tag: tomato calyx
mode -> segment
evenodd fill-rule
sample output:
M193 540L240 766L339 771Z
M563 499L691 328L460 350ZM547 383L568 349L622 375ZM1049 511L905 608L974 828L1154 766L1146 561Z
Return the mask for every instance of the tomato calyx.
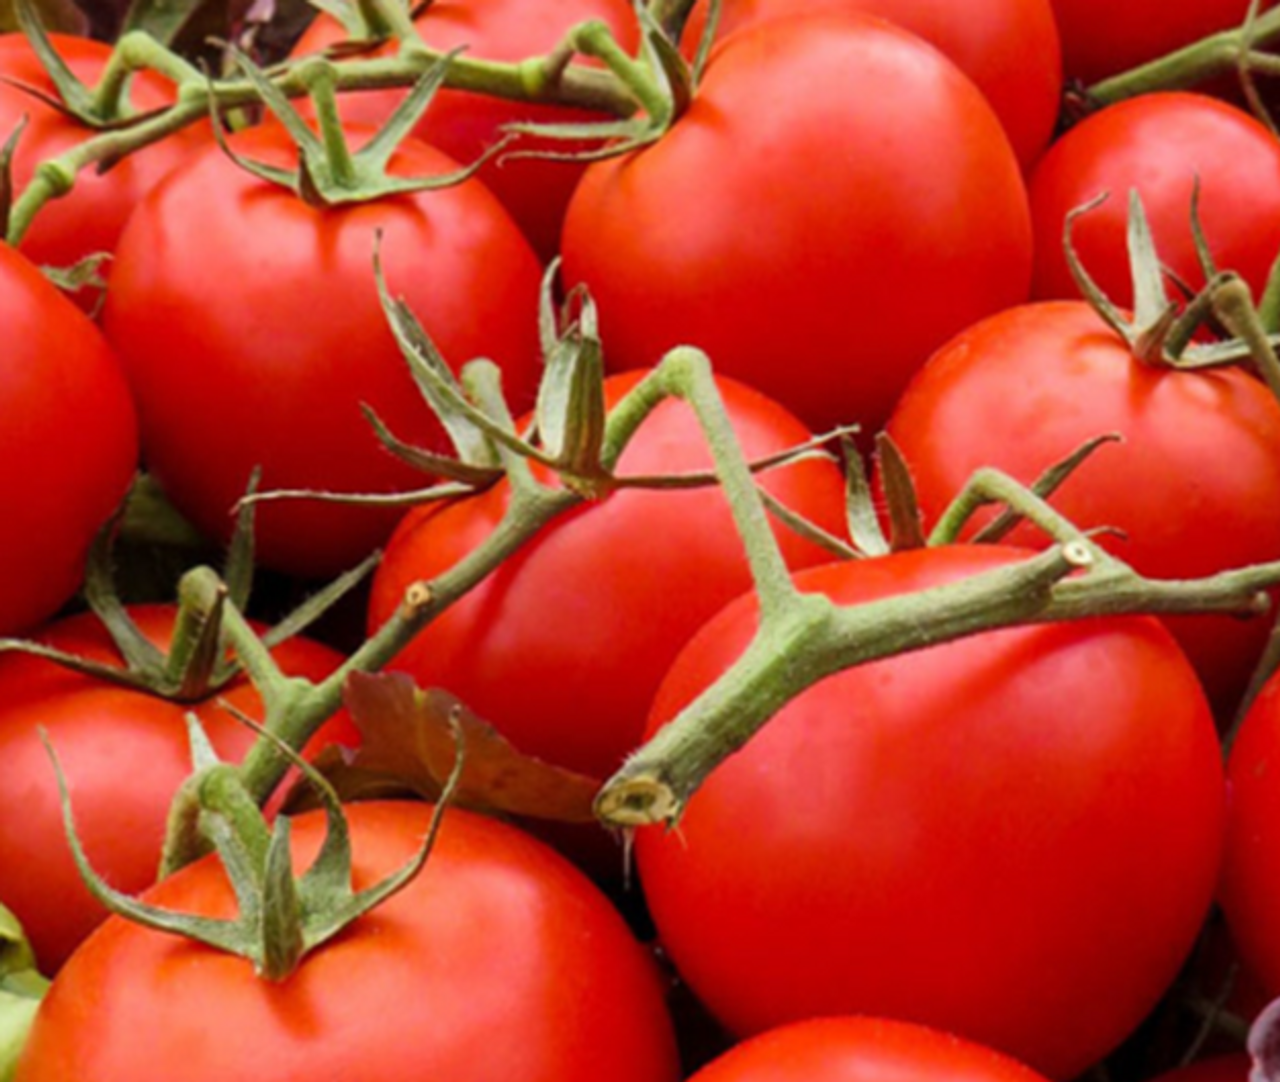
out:
M15 915L0 903L0 1078L9 1078L24 1044L36 1011L51 982L37 971L34 954Z
M461 730L457 728L454 764L418 851L400 869L359 892L352 887L352 854L348 826L338 795L321 774L287 744L244 716L240 719L273 744L276 752L297 768L317 793L326 816L326 837L312 865L296 876L290 859L290 819L282 814L270 825L243 783L239 770L220 761L194 715L187 716L195 772L175 806L175 818L185 818L184 828L214 846L236 895L238 914L225 920L165 909L114 889L94 870L79 840L69 791L54 749L46 741L57 775L64 822L73 857L88 889L112 913L154 930L182 936L249 960L260 978L278 983L288 978L307 955L407 885L426 864L462 773L464 754ZM161 875L169 870L167 852Z
M1107 326L1126 342L1135 360L1146 365L1179 369L1198 369L1245 362L1254 364L1265 374L1273 365L1260 348L1259 337L1247 328L1239 292L1247 287L1235 272L1218 270L1198 219L1198 187L1192 191L1191 226L1206 285L1182 304L1170 298L1166 289L1166 273L1161 264L1139 192L1130 190L1128 209L1128 243L1135 304L1130 318L1109 299L1086 269L1072 243L1075 222L1110 197L1107 192L1066 214L1062 240L1068 267L1083 296ZM1230 314L1229 331L1238 337L1208 342L1194 340L1195 333L1213 318L1221 318L1224 310ZM1280 343L1280 335L1271 335L1271 347ZM1279 375L1267 377L1280 387Z

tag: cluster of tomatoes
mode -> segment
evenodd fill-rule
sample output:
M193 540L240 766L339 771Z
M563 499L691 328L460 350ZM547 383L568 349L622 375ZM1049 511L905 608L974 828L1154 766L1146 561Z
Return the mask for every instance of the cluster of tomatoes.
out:
M680 38L690 62L704 34L716 35L689 102L655 141L593 162L518 154L551 143L527 136L463 181L357 199L366 160L315 141L328 173L299 180L297 132L272 117L229 133L205 118L75 179L0 256L2 494L0 631L122 671L164 653L175 636L175 607L127 603L128 648L77 601L90 547L142 468L202 538L227 543L248 486L380 499L268 499L255 509L255 557L279 579L310 588L383 549L355 639L396 617L410 588L453 569L510 521L511 480L406 510L394 497L432 484L417 466L454 450L386 318L388 294L412 312L449 365L490 358L517 418L534 408L549 338L543 294L554 257L561 297L590 293L614 407L671 348L704 349L744 456L765 461L836 427L888 432L910 472L924 529L933 529L976 469L994 467L1029 485L1087 446L1051 503L1141 576L1183 580L1280 559L1280 405L1257 366L1181 366L1165 322L1123 333L1083 298L1062 238L1112 302L1151 314L1129 265L1136 189L1175 311L1227 270L1262 297L1280 246L1280 142L1225 79L1202 92L1153 91L1090 111L1060 131L1065 86L1091 84L1269 10L1240 0L968 0L724 0L716 24L698 0ZM624 855L597 826L544 830L571 859L514 825L453 808L425 868L408 887L316 949L282 982L259 979L248 961L107 916L72 859L46 737L61 760L84 854L113 887L212 920L254 904L208 859L153 884L172 800L192 771L185 715L194 711L221 757L238 762L255 738L227 707L254 716L261 698L244 677L156 694L15 650L0 657L0 892L53 981L16 1070L17 1082L154 1078L587 1079L633 1082L866 1079L1071 1080L1102 1062L1142 1079L1199 1046L1232 1054L1196 1069L1241 1082L1249 1069L1231 1022L1246 1023L1280 987L1280 682L1250 689L1272 621L1219 616L1109 616L990 632L829 676L789 704L696 792L675 828L637 833L635 885L611 881ZM455 695L523 753L600 781L734 664L761 620L730 505L715 488L627 484L603 489L545 527L421 632L390 667ZM1049 540L1031 523L983 544L994 510L930 545L849 555L848 479L833 457L806 455L759 474L759 487L810 527L773 520L775 540L799 587L848 605L905 595L1016 563ZM23 35L0 36L0 125L20 192L46 163L116 129L94 89L115 64L103 43L59 35L60 90ZM555 51L572 26L598 20L631 55L653 29L625 0L434 0L415 19L431 49L511 64ZM586 112L445 88L406 138L372 164L389 177L446 176L483 155L505 124L601 121ZM638 428L614 467L617 478L670 478L709 470L707 437L684 403L665 401ZM369 887L411 855L428 825L420 801L351 804L355 888ZM404 88L346 91L337 97L348 149L374 147ZM317 682L342 664L349 631L327 644L296 636L272 648L284 673ZM146 71L129 81L130 110L158 116L192 91ZM63 295L39 271L105 252L104 288ZM292 833L298 869L333 844L322 815L301 814ZM342 44L349 32L321 14L292 50L295 61ZM359 744L359 728L340 710L307 747ZM1199 347L1239 330L1207 319L1193 337ZM333 48L336 66L395 53ZM323 95L299 112L326 121Z

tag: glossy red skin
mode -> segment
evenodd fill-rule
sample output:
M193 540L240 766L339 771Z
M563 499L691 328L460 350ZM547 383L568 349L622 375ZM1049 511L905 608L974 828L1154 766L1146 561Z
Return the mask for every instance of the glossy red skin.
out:
M1280 875L1275 854L1280 850L1280 801L1275 775L1280 768L1280 680L1272 676L1253 703L1233 745L1228 763L1230 798L1226 850L1220 898L1233 939L1244 963L1271 995L1280 994L1280 929L1275 916L1280 900Z
M128 215L141 196L190 151L209 142L207 125L199 125L168 136L162 141L125 158L104 174L90 168L79 173L72 192L42 207L19 247L38 264L67 267L97 252L113 252ZM25 188L39 162L55 157L96 134L94 130L12 83L22 84L47 94L55 94L55 87L23 34L0 34L0 141L6 140L25 115L27 121L12 161L15 189ZM50 34L56 50L77 77L92 88L99 80L112 48L102 42L63 34ZM137 110L155 109L173 102L172 86L153 73L135 74L130 99ZM109 263L102 268L104 274L111 272Z
M24 631L52 615L79 588L89 545L131 484L139 455L136 413L119 362L98 329L20 253L0 242L0 319L6 342L0 350L0 409L7 420L0 427L0 501L6 509L0 529L0 636Z
M676 1082L679 1066L655 968L606 899L569 864L515 828L462 811L449 811L429 863L412 884L312 955L286 980L276 985L255 977L248 962L112 919L74 956L43 1003L17 1073L20 1082L123 1082L144 1077L186 1079L195 1082L255 1077L281 1082L345 1078L371 1082L419 1082L426 1077L461 1082L596 1082ZM349 806L358 890L408 859L426 830L428 810L423 804L387 803ZM148 897L159 904L212 915L230 915L234 903L220 867L206 860L167 880ZM314 813L295 820L295 855L316 852L323 823Z
M676 344L694 344L709 353L717 371L758 387L819 431L835 423L860 422L869 433L882 423L911 374L947 337L988 313L1026 299L1030 264L1029 220L1018 165L995 115L972 83L937 51L891 25L865 16L825 14L764 24L733 35L716 54L692 106L661 141L638 152L591 166L569 207L563 242L565 280L587 283L598 303L607 361L614 370L651 365Z
M229 510L244 492L253 466L263 465L262 487L381 493L424 487L430 480L386 452L359 408L369 404L401 439L442 448L443 430L416 389L378 301L373 270L375 233L383 230L382 261L391 295L404 298L454 368L483 355L503 366L505 388L517 410L530 403L540 367L535 318L541 272L532 251L498 203L477 181L442 190L320 210L240 169L216 148L192 158L146 197L122 237L102 323L122 358L139 405L145 462L177 507L210 536L226 538L234 521ZM294 500L260 508L256 525L257 557L263 565L301 576L329 576L358 562L386 539L399 514L396 510ZM234 143L242 153L286 166L290 151L282 130L273 126L243 133ZM393 158L392 172L442 175L456 166L434 149L410 141Z
M1119 432L1125 442L1103 446L1054 494L1051 504L1082 528L1114 527L1126 536L1101 535L1099 543L1153 578L1190 578L1280 557L1280 408L1262 383L1237 369L1182 373L1141 365L1084 302L1049 302L1015 308L978 324L941 349L908 388L887 427L910 466L926 523L931 527L978 467L993 466L1027 484L1095 436ZM1193 661L1218 711L1228 717L1238 701L1268 634L1269 620L1198 616L1171 618L1167 622ZM1044 534L1025 524L1009 537L1012 543L1041 546ZM995 512L983 512L965 537Z
M1109 0L1051 0L1061 35L1066 76L1090 83L1121 72L1195 42L1208 35L1244 23L1250 0L1124 0L1118 4ZM1274 6L1274 0L1263 0L1261 11Z
M637 20L628 0L485 0L484 4L464 0L436 0L414 20L427 45L442 52L464 47L467 58L515 63L545 54L560 44L571 27L589 20L601 20L611 28L619 45L633 54L638 44ZM514 122L569 123L610 119L580 110L523 104L477 94L444 90L437 95L414 133L460 161L473 162L501 136L503 126ZM582 173L583 165L559 161L514 160L487 163L478 175L510 211L545 262L557 253L565 208ZM397 91L368 91L343 96L340 106L344 119L378 123L388 117L404 94ZM337 21L321 13L307 29L290 54L295 57L318 52L347 38ZM548 146L547 142L524 136L514 150ZM563 151L565 144L553 142L552 148Z
M1043 1076L1000 1053L946 1033L897 1020L849 1016L799 1022L770 1031L740 1044L690 1077L690 1082L906 1082L909 1078L922 1082L1045 1082Z
M53 973L107 914L83 886L68 848L53 769L39 732L45 729L68 779L79 833L93 866L116 888L135 893L154 883L170 803L192 768L185 716L194 710L223 759L239 762L257 737L220 705L223 701L261 721L261 697L242 679L198 703L176 703L106 683L26 655L10 654L0 660L0 753L5 780L0 789L0 898L23 922L43 971ZM119 657L96 618L84 613L48 625L39 641L102 663L120 665ZM320 680L340 663L339 654L317 643L295 637L272 652L286 673ZM175 611L169 606L140 606L130 610L144 633L160 646L168 645ZM354 747L359 735L343 711L325 724L308 747L313 751L335 741Z
M1156 1077L1152 1082L1248 1082L1250 1073L1251 1057L1245 1053L1216 1055L1164 1073Z
M717 36L721 39L743 27L776 18L821 11L861 12L885 18L935 45L977 84L997 113L1024 170L1030 168L1048 144L1058 118L1062 90L1061 49L1050 0L984 0L965 4L963 18L958 18L952 0L729 0L722 4ZM682 49L692 56L705 27L707 3L695 6L682 40Z
M1053 1078L1070 1079L1111 1050L1143 1019L1177 973L1210 905L1217 873L1225 801L1222 770L1212 718L1192 672L1167 632L1154 619L1131 619L1033 627L984 635L854 669L823 681L790 703L695 793L676 831L642 830L635 841L638 869L663 947L693 990L731 1030L742 1036L805 1018L852 1012L897 1017L957 1033L1012 1055ZM1025 550L960 545L817 568L796 575L797 585L847 603L892 596L1008 564ZM721 613L683 651L656 698L650 725L654 731L716 678L740 653L756 625L754 600L744 598Z
M639 741L654 691L683 643L724 604L751 588L751 575L725 499L706 489L682 492L621 491L563 516L423 631L391 664L425 687L443 685L527 753L600 778L610 774ZM492 532L508 505L509 487L503 483L486 493L445 507L425 506L411 511L393 535L373 580L369 625L376 629L395 611L410 584L436 575L454 565ZM688 407L673 401L660 406L643 425L618 464L622 474L647 475L710 469L707 445ZM833 534L843 530L843 482L831 461L811 461L761 475L764 487L789 507ZM749 458L758 458L805 442L808 431L786 411L743 385L721 379L720 388L736 432ZM776 532L789 565L799 568L834 558L780 526ZM638 372L608 378L607 399L615 402L641 378Z
M1146 95L1113 105L1090 117L1058 139L1041 160L1028 184L1037 245L1032 295L1037 298L1078 298L1081 294L1068 269L1062 241L1066 213L1108 192L1107 201L1076 220L1072 242L1084 267L1117 305L1132 305L1131 275L1126 245L1129 190L1136 189L1141 195L1161 262L1194 289L1204 284L1191 229L1191 197L1196 176L1200 182L1199 215L1218 269L1237 271L1260 296L1280 243L1280 145L1258 121L1239 108L1205 95L1169 92Z

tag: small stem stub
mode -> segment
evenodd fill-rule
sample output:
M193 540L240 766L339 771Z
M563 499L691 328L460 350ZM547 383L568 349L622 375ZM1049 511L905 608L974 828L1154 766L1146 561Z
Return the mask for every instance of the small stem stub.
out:
M627 779L615 786L601 792L596 802L595 811L598 818L612 827L631 828L661 823L674 824L682 807L671 787L650 774Z

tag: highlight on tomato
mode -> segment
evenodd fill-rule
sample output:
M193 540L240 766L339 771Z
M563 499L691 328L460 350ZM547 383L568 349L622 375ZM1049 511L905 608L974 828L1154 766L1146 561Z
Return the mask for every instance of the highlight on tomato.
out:
M1192 669L1168 632L1151 618L1115 618L1004 629L866 665L824 679L785 706L693 794L676 830L641 829L636 838L637 869L664 949L695 994L740 1038L804 1018L854 1013L888 1016L933 1026L998 1049L1053 1078L1070 1079L1109 1053L1135 1029L1168 988L1199 933L1216 889L1225 807L1223 770L1212 716ZM794 576L798 587L845 604L889 597L1008 565L1026 550L973 545L923 549L809 569ZM649 723L652 733L710 685L740 654L757 626L756 601L745 597L722 611L684 648L658 693Z
M731 35L713 55L690 107L656 143L589 167L569 207L562 244L566 284L586 283L597 303L610 371L651 366L671 347L691 343L708 353L717 372L750 384L789 408L816 431L851 422L875 431L911 375L944 340L976 319L1027 298L1031 255L1029 213L1018 163L990 104L954 64L915 36L871 16L826 12L765 23Z
M54 614L80 587L91 542L127 492L138 464L138 435L135 409L119 360L95 325L48 281L27 257L0 241L0 325L4 326L5 343L0 352L0 398L6 419L0 426L0 500L7 509L0 526L0 636L26 631Z
M329 1077L381 1082L526 1080L530 1082L676 1082L679 1075L672 1029L656 967L604 896L564 859L511 826L450 808L425 866L405 888L304 958L289 978L275 983L258 978L247 960L113 917L74 954L45 998L17 1069L16 1082L80 1079L115 1082L151 1077L206 1082L260 1076L287 1082ZM354 859L354 888L363 889L402 865L421 844L431 809L422 803L360 803L347 808ZM151 903L213 918L233 915L236 902L220 862L209 857L168 878L145 896ZM296 817L292 833L295 867L300 871L320 848L325 822L321 812Z

